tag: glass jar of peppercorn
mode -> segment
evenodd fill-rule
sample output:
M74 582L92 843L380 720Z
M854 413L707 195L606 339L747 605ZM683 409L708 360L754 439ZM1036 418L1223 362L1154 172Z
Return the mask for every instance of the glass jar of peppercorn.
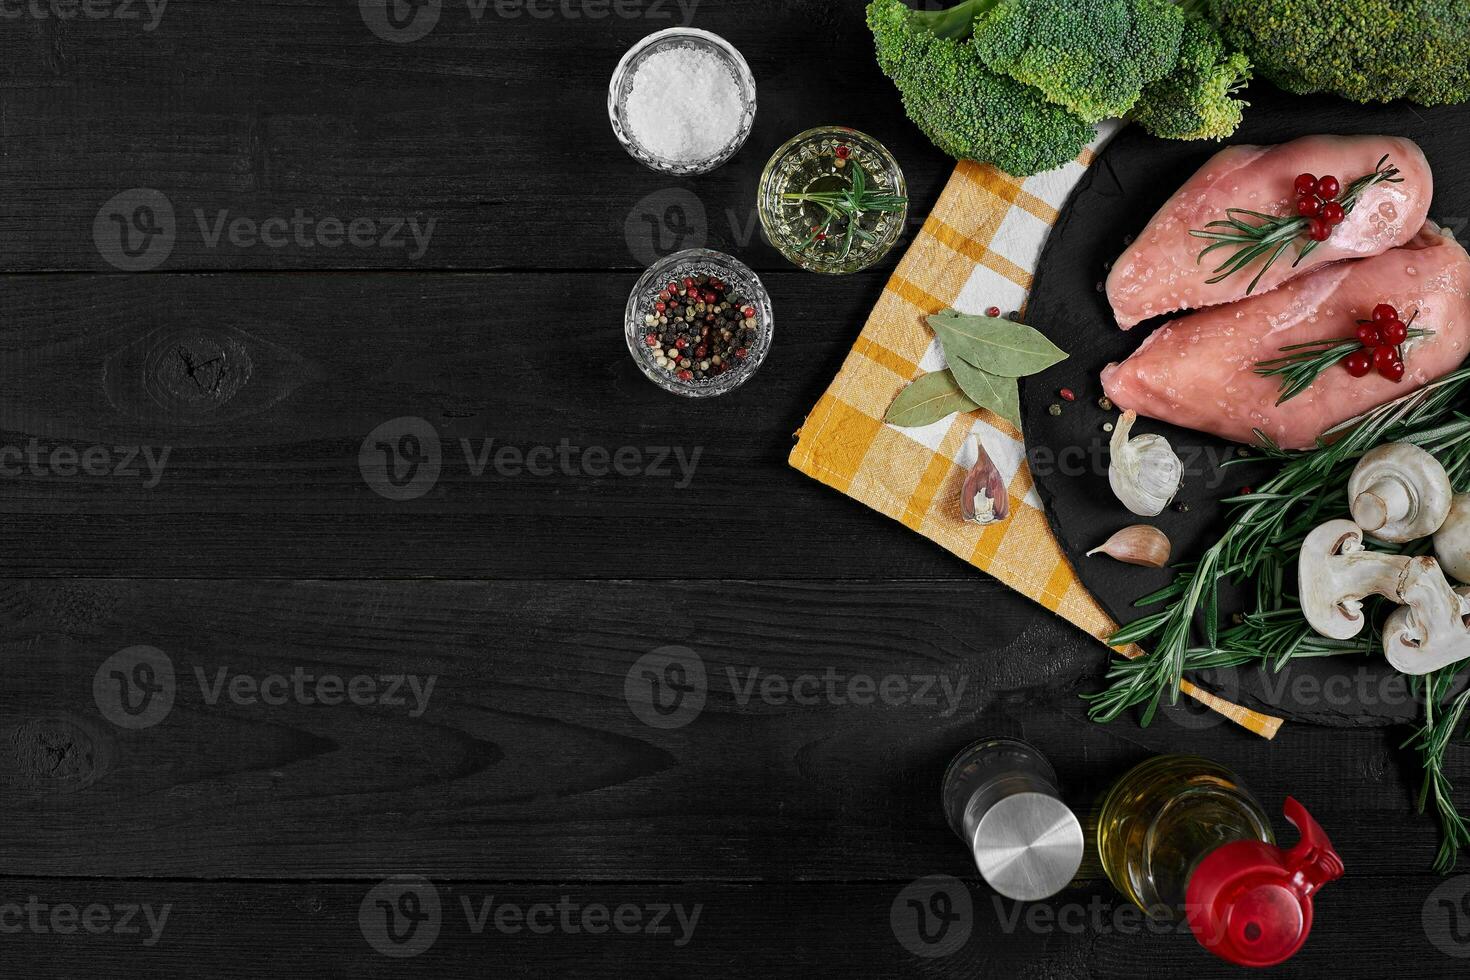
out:
M625 316L625 337L635 362L648 378L665 390L686 397L710 397L725 394L745 383L758 370L768 352L773 334L773 318L769 296L754 271L729 255L705 249L693 249L668 256L647 269L631 293Z

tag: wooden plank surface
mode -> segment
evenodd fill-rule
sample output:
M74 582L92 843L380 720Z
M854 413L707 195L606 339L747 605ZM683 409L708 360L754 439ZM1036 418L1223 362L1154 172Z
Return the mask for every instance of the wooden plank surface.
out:
M169 0L156 26L145 2L69 17L61 0L0 16L0 826L0 977L862 975L1069 978L1236 975L1186 938L1142 928L1088 859L1074 888L1025 910L993 899L936 807L940 774L957 749L986 733L1022 734L1048 751L1079 814L1128 766L1156 751L1194 751L1231 764L1272 808L1289 792L1309 803L1344 853L1350 877L1322 894L1313 943L1280 976L1454 977L1461 956L1429 872L1436 828L1413 812L1413 764L1400 729L1332 731L1292 725L1270 744L1182 706L1148 729L1086 722L1083 701L1106 656L1094 642L925 541L785 466L792 435L840 365L895 261L845 280L797 274L759 237L753 189L770 151L803 128L833 122L861 127L890 145L906 170L919 222L951 168L915 131L874 63L858 0L642 0L625 4L443 1L434 28L412 44L383 41L356 0ZM659 255L699 243L734 252L762 273L777 308L777 345L762 373L737 395L706 405L670 399L637 374L621 339L622 306L638 272ZM607 77L631 42L688 16L741 47L760 82L760 109L749 145L725 168L694 180L643 171L616 145L604 114ZM701 909L692 935L505 931L464 918L500 908ZM441 933L410 960L379 952L362 924L391 875L424 875L441 904ZM937 950L904 925L927 875L961 879L970 931ZM411 500L384 484L373 455L426 428L440 444L439 470ZM706 679L669 715L649 709L661 664L694 656ZM173 217L166 246L121 253L114 232L143 205ZM85 928L134 905L138 932ZM1470 755L1453 749L1451 777L1470 786ZM153 944L143 906L170 914Z

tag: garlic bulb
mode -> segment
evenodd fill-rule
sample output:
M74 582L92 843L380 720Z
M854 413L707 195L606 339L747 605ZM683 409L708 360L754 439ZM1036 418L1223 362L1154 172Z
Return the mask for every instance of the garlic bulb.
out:
M1110 446L1111 456L1109 479L1113 492L1130 511L1139 516L1152 517L1161 513L1175 497L1182 483L1184 466L1165 438L1158 435L1145 435L1130 439L1129 435L1137 419L1136 412L1126 411L1115 427Z
M1158 529L1147 525L1135 525L1120 530L1102 545L1086 553L1088 558L1098 554L1106 554L1121 562L1160 569L1169 563L1172 548L1170 540L1166 534Z

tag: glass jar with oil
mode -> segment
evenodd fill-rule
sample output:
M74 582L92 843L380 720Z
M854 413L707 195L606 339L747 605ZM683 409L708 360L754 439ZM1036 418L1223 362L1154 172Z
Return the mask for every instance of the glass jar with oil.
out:
M1294 955L1306 941L1312 922L1314 894L1321 886L1341 876L1344 868L1325 832L1296 800L1287 799L1284 814L1301 831L1301 841L1289 851L1278 847L1266 812L1230 769L1205 759L1171 754L1150 759L1127 773L1104 798L1098 817L1098 846L1103 869L1114 885L1153 919L1186 920L1199 942L1221 958L1242 965L1260 967L1278 964Z

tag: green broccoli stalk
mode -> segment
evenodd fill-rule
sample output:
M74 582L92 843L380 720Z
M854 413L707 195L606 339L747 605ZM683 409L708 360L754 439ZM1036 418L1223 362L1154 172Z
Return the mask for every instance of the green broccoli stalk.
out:
M1332 93L1363 103L1407 98L1429 106L1470 101L1470 4L1462 0L1210 0L1210 12L1229 43L1247 52L1263 76L1284 89L1297 94Z
M959 7L939 12L911 11L902 0L873 0L867 12L869 26L875 36L879 65L899 88L907 114L935 145L956 158L987 161L1012 174L1024 176L1059 167L1075 158L1095 135L1091 126L1065 109L1047 101L1041 92L989 70L965 36L944 36L953 31L969 31L973 22L968 10L995 0L971 0Z
M1241 124L1247 103L1234 96L1251 78L1251 63L1244 54L1229 51L1217 32L1203 21L1192 19L1185 27L1178 64L1175 71L1146 87L1130 118L1150 133L1161 138L1184 140L1223 139L1233 134Z
M897 84L910 117L938 147L957 157L984 160L1020 177L1055 168L1075 158L1095 135L1092 124L1110 117L1147 117L1150 132L1182 138L1221 138L1234 132L1245 104L1231 98L1248 76L1248 63L1228 53L1211 27L1196 16L1207 0L969 0L942 10L911 10L903 0L872 0L867 11L882 70ZM1140 110L1143 99L1156 97L1161 105Z

